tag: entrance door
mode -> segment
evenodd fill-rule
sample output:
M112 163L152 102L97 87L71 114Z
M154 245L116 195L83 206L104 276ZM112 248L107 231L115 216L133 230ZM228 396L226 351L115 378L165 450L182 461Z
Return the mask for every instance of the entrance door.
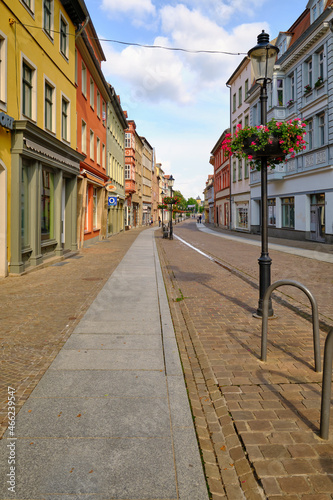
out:
M62 248L64 248L65 242L65 215L66 195L66 181L67 180L63 179L62 183L62 187L61 206L61 240Z
M321 242L325 241L325 194L317 194L311 196L311 217L310 224L311 238L312 240Z

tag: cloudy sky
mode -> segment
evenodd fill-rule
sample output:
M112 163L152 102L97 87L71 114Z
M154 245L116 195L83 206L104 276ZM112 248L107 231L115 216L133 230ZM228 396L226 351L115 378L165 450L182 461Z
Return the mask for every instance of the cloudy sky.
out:
M237 55L197 53L146 48L101 41L107 60L103 65L104 75L120 96L123 109L127 110L129 118L135 120L138 134L145 137L155 149L157 161L162 163L165 173L174 175L176 188L186 197L201 197L208 175L212 173L212 167L209 163L210 152L223 131L229 124L229 91L225 84L244 56ZM98 36L103 39L147 45L158 45L171 48L180 48L192 51L216 51L244 54L257 43L257 35L264 29L273 40L280 31L286 31L306 8L307 0L185 0L181 2L174 0L85 0Z

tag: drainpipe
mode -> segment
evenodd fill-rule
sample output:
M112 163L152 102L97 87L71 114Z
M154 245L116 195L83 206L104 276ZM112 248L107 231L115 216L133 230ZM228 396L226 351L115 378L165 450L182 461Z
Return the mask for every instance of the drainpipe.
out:
M233 229L232 228L232 195L231 191L232 181L232 176L231 161L229 156L229 192L230 190L229 199L229 203L230 207L229 212L229 230ZM230 112L230 133L232 133L232 128L231 109L231 97L232 99L231 92L231 85L225 85L229 88L230 94L229 102Z
M75 38L77 38L85 28L87 25L90 19L89 15L88 14L83 24L77 29L76 28L75 34Z

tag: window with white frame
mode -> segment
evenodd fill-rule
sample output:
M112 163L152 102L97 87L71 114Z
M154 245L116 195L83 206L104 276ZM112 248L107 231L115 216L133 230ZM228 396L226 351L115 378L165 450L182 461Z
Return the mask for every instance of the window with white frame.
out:
M242 87L240 87L238 91L238 105L239 107L242 103Z
M283 79L277 79L277 96L278 106L283 106L284 104L284 83Z
M307 69L307 85L309 85L312 89L313 83L313 68L312 59L311 59L306 62Z
M49 81L45 80L44 89L44 127L49 131L55 132L55 88Z
M238 180L242 180L242 160L239 159L238 162Z
M23 5L32 17L34 18L35 4L35 0L20 0Z
M292 73L289 78L290 86L290 99L291 101L295 101L295 77L294 73Z
M234 161L233 164L233 182L236 182L236 161Z
M78 85L78 56L77 49L75 49L75 84Z
M4 106L7 102L7 38L0 30L0 104Z
M318 78L320 78L323 82L324 78L324 52L322 49L318 54Z
M318 117L318 126L319 130L318 141L318 146L320 147L324 145L325 143L325 113L321 113Z
M236 94L233 94L233 104L232 108L233 112L236 111Z
M94 108L94 82L92 78L90 76L90 105L93 110Z
M249 163L247 159L245 159L244 162L244 177L245 179L249 178Z
M53 0L43 0L43 28L50 38L53 38Z
M70 141L70 133L69 135L70 129L69 125L70 121L70 104L69 100L62 96L61 109L61 135L62 139L68 142Z
M90 131L90 157L93 161L94 159L94 133L91 129Z
M97 88L96 102L96 106L97 116L99 119L101 115L100 108L100 93L98 89Z
M131 177L131 166L127 164L125 166L125 180L128 179L132 178Z
M87 148L87 127L86 123L82 120L81 129L81 145L82 151L85 155L86 154Z
M323 8L324 4L323 0L317 0L312 7L311 12L311 22L313 23L323 12Z
M85 65L83 61L82 60L81 74L81 78L82 82L81 83L82 89L82 93L86 98L87 94L87 70Z
M244 99L248 98L247 97L248 92L249 88L249 81L250 80L246 79L245 84L245 92L244 90L245 94Z
M102 144L102 168L105 169L106 152L105 144Z
M131 146L131 134L129 133L125 133L125 148L130 148Z
M60 51L63 56L67 59L68 59L68 24L65 18L61 13L60 15Z
M106 124L106 107L105 102L106 101L102 100L102 120L104 127Z
M29 61L24 57L22 60L22 114L25 118L29 118L36 121L37 115L36 105L37 93L37 70L35 66Z
M308 150L314 149L313 148L313 121L311 118L307 123L307 146Z
M101 153L100 148L101 150L100 145L100 140L98 136L96 139L96 158L97 164L101 165L100 164L101 162L101 158L100 155Z

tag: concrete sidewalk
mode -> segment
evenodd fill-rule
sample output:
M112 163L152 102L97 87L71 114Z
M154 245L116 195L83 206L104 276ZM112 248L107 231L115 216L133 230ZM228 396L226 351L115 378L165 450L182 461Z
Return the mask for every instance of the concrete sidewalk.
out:
M206 500L208 495L168 304L154 240L154 229L148 229L139 235L18 414L13 438L6 432L0 444L0 499L83 499L87 500L128 499L161 499ZM8 461L10 443L15 443L15 492L8 491L7 475L10 471Z

